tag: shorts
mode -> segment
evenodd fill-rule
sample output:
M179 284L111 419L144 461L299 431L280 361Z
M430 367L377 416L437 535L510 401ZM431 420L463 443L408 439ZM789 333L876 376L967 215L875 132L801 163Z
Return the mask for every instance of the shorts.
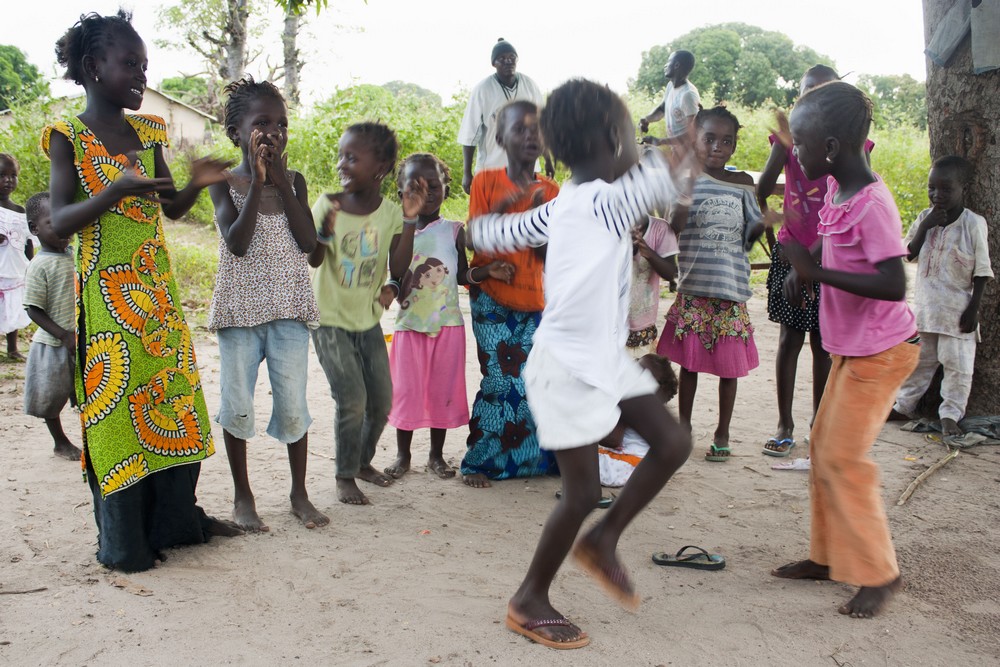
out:
M74 356L71 350L63 346L54 346L37 342L32 342L29 349L25 373L24 394L24 414L45 419L53 419L58 418L62 410L74 395Z
M214 420L226 431L237 438L247 440L255 436L254 395L260 363L266 360L272 397L272 412L267 431L268 435L281 442L289 444L299 441L307 432L312 420L308 410L306 395L309 342L309 330L304 322L285 319L272 321L252 327L233 327L218 329L217 334L220 356L220 376L221 392L220 409Z
M536 423L539 446L546 450L561 450L595 444L615 427L621 415L619 404L622 400L655 393L659 387L652 375L628 356L624 349L618 350L619 360L612 392L588 384L573 374L545 347L536 343L530 352L524 372L526 393L529 406Z

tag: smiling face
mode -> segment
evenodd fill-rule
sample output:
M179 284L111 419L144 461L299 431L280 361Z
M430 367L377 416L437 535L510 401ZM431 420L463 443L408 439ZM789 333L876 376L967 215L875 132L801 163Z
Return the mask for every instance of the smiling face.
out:
M716 117L708 117L703 120L698 128L698 138L696 147L699 158L706 169L715 170L724 169L735 150L737 145L737 129L730 120Z
M343 135L339 143L337 168L342 188L347 192L355 193L378 187L391 166L377 159L374 148L364 136L348 130Z
M142 40L136 34L120 30L113 34L103 53L94 63L93 70L96 79L91 81L91 85L116 104L124 108L135 110L141 106L146 86L146 71L148 64L146 48Z
M403 184L423 178L427 186L427 196L424 204L418 213L422 218L437 217L443 201L448 195L449 188L445 182L445 177L437 163L423 159L417 159L406 162L400 180Z
M281 99L267 95L261 95L250 101L247 108L236 126L230 126L226 131L240 144L245 156L250 144L250 140L253 130L257 130L262 134L261 143L273 147L275 156L280 156L284 151L287 144L288 134L288 124L287 111L284 103Z
M956 169L936 167L931 168L928 178L928 195L931 205L936 208L948 211L963 207L964 203L964 187Z
M4 201L8 200L11 194L17 189L19 180L19 171L16 165L6 158L0 158L0 201Z
M815 180L829 174L832 164L826 160L827 154L826 141L821 132L814 116L815 111L809 107L797 106L792 112L789 118L789 126L792 139L793 151L805 176L810 180Z
M542 153L542 145L537 113L518 105L513 105L505 109L496 141L505 149L509 163L529 163L533 165Z

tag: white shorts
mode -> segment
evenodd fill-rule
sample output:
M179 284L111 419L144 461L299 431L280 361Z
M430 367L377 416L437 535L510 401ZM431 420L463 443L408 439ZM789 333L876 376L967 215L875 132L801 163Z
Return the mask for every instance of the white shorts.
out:
M588 384L573 374L543 345L535 344L530 353L524 371L526 393L529 406L536 423L537 435L540 447L547 450L561 450L595 444L615 427L621 415L619 404L622 400L655 393L659 387L652 375L628 356L624 349L619 351L620 358L613 384L614 389L612 393Z

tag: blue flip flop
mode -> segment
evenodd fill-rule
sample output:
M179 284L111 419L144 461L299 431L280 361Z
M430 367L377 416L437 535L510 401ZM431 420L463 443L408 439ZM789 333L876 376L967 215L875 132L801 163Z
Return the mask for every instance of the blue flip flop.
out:
M722 570L726 564L725 558L717 554L712 554L700 547L688 545L677 551L675 555L671 555L661 552L652 554L652 560L655 564L663 566L674 566L705 570ZM691 549L693 553L684 553Z
M796 445L796 444L793 438L787 438L777 439L773 437L768 439L765 446L762 450L763 454L774 457L788 457ZM777 446L784 446L787 448L783 451L776 451L767 447L768 445Z

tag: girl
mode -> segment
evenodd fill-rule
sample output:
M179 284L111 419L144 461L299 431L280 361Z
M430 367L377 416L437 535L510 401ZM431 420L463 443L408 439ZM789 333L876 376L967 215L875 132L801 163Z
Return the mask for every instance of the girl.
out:
M25 275L28 263L33 254L33 247L24 208L10 200L11 194L17 189L20 167L14 156L0 152L0 333L6 334L8 359L23 360L24 356L18 351L18 330L28 325L31 321L22 305L25 289Z
M690 205L690 197L673 184L668 164L655 150L638 163L632 121L624 102L606 87L584 80L571 80L552 92L540 118L541 131L554 156L572 168L572 178L557 198L532 211L509 215L490 215L471 221L469 238L478 250L506 252L547 243L545 282L547 303L525 371L528 400L537 420L539 441L554 452L563 478L563 495L548 519L525 578L508 604L507 628L544 645L564 649L586 646L588 635L562 615L549 603L549 590L555 574L572 547L576 560L624 605L635 608L640 600L615 550L623 530L664 485L690 454L689 437L666 410L652 376L629 357L625 348L632 252L631 227L653 209L666 207L673 200ZM573 546L579 529L600 498L597 443L614 428L620 418L651 446L606 514ZM680 144L671 156L678 161L686 152Z
M232 142L240 148L244 159L227 177L227 181L210 186L219 232L219 264L208 327L218 335L221 372L221 407L215 421L222 426L235 489L233 519L239 527L256 532L269 530L257 513L247 473L246 440L254 435L254 394L260 362L266 359L274 405L267 433L287 445L292 476L291 509L307 528L323 527L330 521L310 503L305 486L308 428L311 422L306 399L309 335L308 324L318 322L319 315L310 280L307 257L317 244L308 202L305 178L286 167L287 115L284 99L274 85L247 77L224 88L229 94L225 109L226 132Z
M674 257L679 251L676 235L664 219L650 215L632 230L633 250L631 293L629 315L629 333L625 348L636 361L651 354L655 348L657 332L656 322L660 298L660 278L670 281L676 277L677 267Z
M228 163L206 158L191 163L191 183L177 191L165 161L166 127L158 116L125 115L124 109L139 109L146 86L146 49L124 10L113 16L85 15L56 44L57 59L66 69L65 77L84 87L88 101L84 112L45 128L41 144L51 160L50 182L52 227L63 239L79 233L76 264L78 328L76 387L84 433L84 465L92 492L99 535L98 560L108 566L132 572L151 568L166 547L205 542L211 534L241 534L235 525L211 519L196 505L195 492L201 461L215 451L189 330L180 307L180 299L164 239L160 210L174 219L186 213L203 187L222 180Z
M402 232L404 214L415 223L424 202L425 188L418 183L408 186L403 198L403 207L381 196L381 183L394 167L399 149L394 131L381 123L367 122L349 126L340 139L337 167L343 192L321 196L313 206L312 213L319 243L309 256L309 264L320 269L314 273L313 284L320 311L320 326L312 332L314 345L336 403L336 482L338 499L343 503L361 505L370 501L357 485L356 478L384 487L393 483L393 478L376 470L370 465L392 404L392 386L385 340L379 323L381 315L398 293L394 285L385 284L391 239Z
M478 249L471 260L470 287L470 308L482 379L472 407L467 448L461 467L464 484L474 488L490 487L492 480L556 473L555 456L539 447L534 420L525 397L523 371L544 306L542 283L543 260L542 249L528 248L505 254L487 254ZM554 181L535 172L535 166L542 149L538 126L538 108L534 103L519 99L503 107L499 113L496 140L507 152L508 168L480 171L473 180L470 197L470 218L497 210L524 211L557 196L558 188Z
M426 200L415 221L404 221L403 232L392 239L390 268L400 304L389 359L393 390L393 405L387 421L397 429L397 459L384 472L394 478L399 478L410 469L412 432L418 428L430 428L430 452L427 467L442 479L454 477L456 472L444 460L443 451L446 429L467 425L469 417L465 383L465 333L463 317L458 302L458 286L467 284L468 274L463 223L441 219L440 206L449 193L450 173L446 164L433 154L419 153L405 158L398 171L399 194L403 197L405 183L426 183Z
M857 594L838 610L853 617L871 617L879 612L902 583L881 498L877 467L868 455L891 409L897 391L916 366L919 350L915 319L905 301L906 282L902 259L908 252L902 241L902 224L890 190L869 167L864 148L872 116L872 104L866 95L853 86L839 81L822 85L802 96L791 113L790 130L796 156L807 179L831 176L819 223L821 266L807 249L791 240L784 251L794 270L786 280L786 298L796 298L805 280L826 284L819 317L823 341L832 358L830 375L810 435L810 494L812 515L809 559L778 567L771 575L792 579L831 579L861 587Z
M767 199L774 190L778 176L784 168L785 181L782 211L784 219L776 240L771 229L767 229L772 262L767 277L769 319L780 324L779 344L775 362L778 409L778 425L774 436L765 443L763 453L770 456L787 457L795 446L792 411L798 358L808 331L813 365L813 414L818 407L830 368L829 354L823 349L819 324L819 289L812 298L806 292L790 302L783 297L784 281L791 267L783 255L782 247L791 239L808 248L816 242L820 208L826 193L826 179L810 180L803 175L787 136L783 142L777 133L769 136L771 151L758 183L757 199L762 211L767 211ZM814 65L803 75L800 88L800 95L819 85L840 79L836 71L825 65ZM875 144L868 139L865 153L869 153Z
M698 112L696 117L697 137L696 151L705 171L694 186L694 203L690 212L683 208L674 211L671 224L679 237L679 280L676 300L669 310L657 351L681 366L679 398L680 420L689 431L699 372L707 372L719 377L719 422L705 460L719 462L729 460L730 424L737 391L737 378L745 376L758 365L758 355L746 305L751 293L749 286L750 267L746 252L763 231L762 217L754 198L753 180L746 172L727 171L726 165L736 148L739 123L735 116L722 106Z

